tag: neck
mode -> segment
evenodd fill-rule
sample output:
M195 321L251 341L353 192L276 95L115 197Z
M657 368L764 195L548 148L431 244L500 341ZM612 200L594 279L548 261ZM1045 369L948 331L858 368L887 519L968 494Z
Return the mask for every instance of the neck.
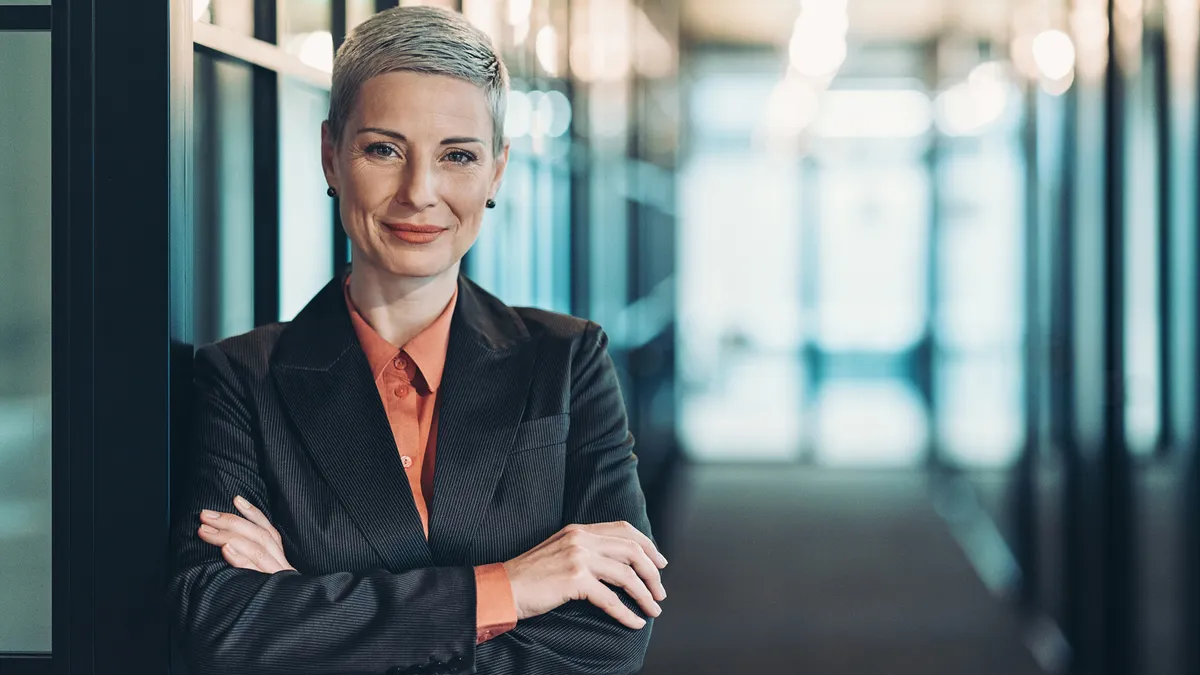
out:
M458 262L438 276L421 278L399 277L363 263L355 256L349 291L351 300L365 321L383 338L401 348L435 321L445 309L456 289L459 266Z

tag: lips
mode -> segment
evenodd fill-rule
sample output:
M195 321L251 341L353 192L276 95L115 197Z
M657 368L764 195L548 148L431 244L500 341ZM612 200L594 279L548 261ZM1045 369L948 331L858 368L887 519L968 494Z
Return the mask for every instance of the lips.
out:
M409 244L428 244L438 239L440 235L446 231L444 227L406 223L384 223L385 228L395 237Z
M409 232L423 234L436 234L442 232L444 228L433 225L423 225L407 223L384 223L385 227L394 232Z

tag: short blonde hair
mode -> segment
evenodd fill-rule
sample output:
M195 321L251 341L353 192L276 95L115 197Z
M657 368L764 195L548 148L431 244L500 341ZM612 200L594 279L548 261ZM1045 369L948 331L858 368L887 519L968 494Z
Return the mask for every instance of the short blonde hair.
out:
M477 85L486 95L493 124L493 152L498 154L504 146L504 122L509 84L507 69L494 49L489 37L458 13L435 7L415 6L391 8L375 15L355 28L338 50L334 61L330 99L329 122L333 140L338 142L361 87L371 78L391 72L404 71L452 77Z

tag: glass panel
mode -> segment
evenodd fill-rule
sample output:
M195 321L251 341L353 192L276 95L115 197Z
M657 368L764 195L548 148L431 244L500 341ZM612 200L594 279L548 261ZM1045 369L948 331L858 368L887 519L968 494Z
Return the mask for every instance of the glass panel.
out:
M1134 454L1147 455L1156 450L1160 428L1160 327L1158 270L1159 220L1157 134L1153 69L1161 67L1154 59L1147 59L1127 87L1126 96L1125 242L1124 249L1126 272L1124 283L1125 307L1126 434L1130 449Z
M861 350L877 352L900 352L918 342L924 330L928 304L926 288L929 176L917 157L896 159L880 156L845 164L825 164L820 171L820 214L818 224L818 344L828 350Z
M241 35L252 36L254 32L253 3L249 0L192 0L193 18L198 21L209 23L231 30Z
M253 282L254 272L252 114L252 70L250 66L198 52L195 56L194 141L194 223L196 234L195 263L195 341L204 344L250 330L254 325Z
M1022 367L1023 324L1024 225L1021 146L1014 129L1002 126L994 128L984 138L948 139L938 171L942 223L938 231L939 305L935 317L938 340L937 385L938 437L946 456L960 465L972 467L1003 466L1015 461L1023 440L1023 384Z
M49 33L0 32L0 117L0 157L14 159L0 162L0 609L0 652L48 652L51 647L51 214L51 42Z
M331 73L334 50L331 29L332 9L330 0L280 0L277 5L278 17L278 43L287 53L295 55L306 64Z
M290 320L329 281L333 273L333 201L326 196L327 185L323 172L320 153L320 128L328 113L328 93L289 78L281 78L279 87L280 143L280 320Z
M1195 273L1197 244L1196 231L1198 167L1197 108L1197 40L1200 35L1200 18L1189 1L1171 0L1166 5L1169 12L1167 21L1170 128L1170 163L1168 172L1170 203L1171 236L1172 307L1169 332L1173 362L1171 402L1176 436L1170 440L1182 447L1196 440L1196 423L1194 419L1197 366L1196 360L1197 292Z

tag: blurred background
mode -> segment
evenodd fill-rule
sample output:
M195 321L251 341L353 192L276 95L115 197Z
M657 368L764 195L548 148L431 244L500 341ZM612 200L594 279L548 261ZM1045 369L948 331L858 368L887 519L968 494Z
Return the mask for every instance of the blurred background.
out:
M655 534L668 558L666 611L656 624L645 673L985 673L1200 674L1200 476L1195 419L1200 410L1197 105L1199 0L450 0L436 4L458 10L492 36L513 77L506 126L512 158L502 190L464 269L503 301L586 316L606 328L626 399ZM199 345L294 315L349 256L325 189L318 149L334 50L354 26L393 3L382 0L192 0L191 333ZM27 90L50 73L49 36L0 32L0 91L27 91L19 111L0 96L0 157L0 198L0 606L23 610L0 613L0 651L46 652L50 638L49 234L26 224L50 221L50 192L24 188L29 172L50 176L50 155L32 150L50 134L50 93Z

